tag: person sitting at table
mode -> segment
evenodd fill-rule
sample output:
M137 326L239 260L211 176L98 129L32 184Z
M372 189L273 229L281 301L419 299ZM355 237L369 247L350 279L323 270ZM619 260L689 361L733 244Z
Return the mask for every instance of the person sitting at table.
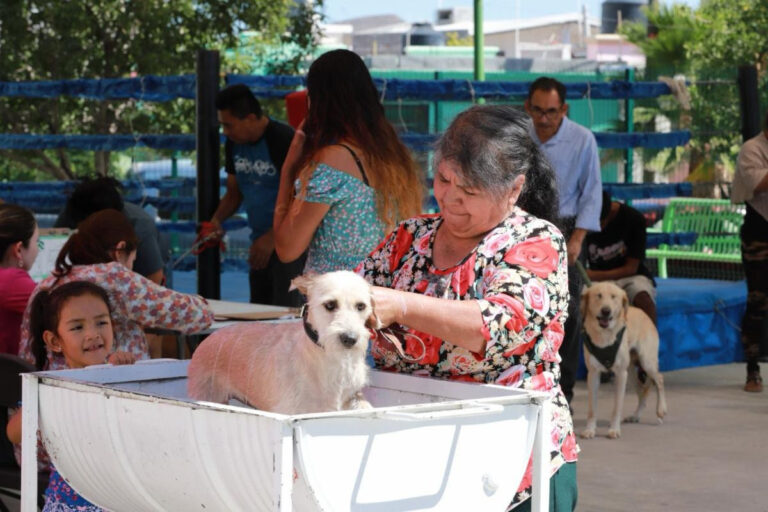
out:
M630 304L643 310L656 325L656 290L653 275L644 264L646 249L646 221L642 213L628 205L612 200L610 194L604 190L600 218L601 231L588 233L585 240L587 266L587 275L591 281L613 281L627 293Z
M459 114L437 144L434 160L435 169L434 192L441 213L414 217L403 222L356 268L373 286L374 311L382 325L405 329L405 358L379 335L373 340L371 349L377 368L454 380L496 384L546 392L552 400L551 432L547 435L551 457L550 494L555 511L573 511L577 496L576 474L577 448L569 406L559 385L560 371L558 349L562 342L569 301L566 242L556 226L558 198L553 170L527 132L527 115L514 107L498 105L475 106ZM531 468L530 462L511 507L530 508Z
M384 109L367 67L359 55L347 50L334 50L319 57L311 66L307 76L308 114L304 123L296 131L282 170L273 223L276 252L281 261L291 261L308 249L305 270L321 273L339 270L350 270L376 246L387 231L398 221L420 212L424 188L419 169L384 114Z
M136 256L137 239L131 224L121 212L111 209L105 209L93 214L78 225L78 229L63 246L57 258L53 275L40 282L33 293L31 299L42 289L49 290L71 281L83 280L95 283L107 290L113 309L113 320L116 342L115 350L130 352L140 360L150 357L144 328L163 328L186 334L198 332L210 326L214 318L213 312L203 297L176 292L159 285L131 270ZM33 354L32 338L29 324L30 306L26 307L22 321L19 356L31 362L37 362L39 369L58 369L66 367L61 355L50 351L46 354Z
M31 211L18 205L5 203L0 205L0 353L18 354L20 330L23 312L35 287L35 283L29 274L38 253L39 230L34 216Z

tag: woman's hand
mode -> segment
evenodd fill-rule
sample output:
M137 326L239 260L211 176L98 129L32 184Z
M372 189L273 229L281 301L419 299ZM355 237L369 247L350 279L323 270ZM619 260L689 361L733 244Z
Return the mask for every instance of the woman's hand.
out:
M374 314L383 328L394 323L402 323L407 313L407 307L404 292L400 292L389 288L374 286L372 288L372 303Z
M107 363L114 365L124 365L133 364L136 362L136 358L135 354L129 352L123 351L117 351L109 356L107 359Z

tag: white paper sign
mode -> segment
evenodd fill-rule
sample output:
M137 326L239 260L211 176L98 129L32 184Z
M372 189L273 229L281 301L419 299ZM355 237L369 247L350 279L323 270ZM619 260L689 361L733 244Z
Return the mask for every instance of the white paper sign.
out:
M39 246L40 249L36 259L29 273L31 277L35 282L39 282L49 276L55 267L55 262L61 249L73 231L66 230L40 229Z

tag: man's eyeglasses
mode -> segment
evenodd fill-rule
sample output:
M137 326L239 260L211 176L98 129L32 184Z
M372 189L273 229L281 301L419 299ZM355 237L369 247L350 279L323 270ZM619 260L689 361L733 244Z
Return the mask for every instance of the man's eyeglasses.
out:
M552 108L544 110L536 106L531 106L530 110L533 116L538 118L545 117L551 119L561 112L562 107L558 108Z

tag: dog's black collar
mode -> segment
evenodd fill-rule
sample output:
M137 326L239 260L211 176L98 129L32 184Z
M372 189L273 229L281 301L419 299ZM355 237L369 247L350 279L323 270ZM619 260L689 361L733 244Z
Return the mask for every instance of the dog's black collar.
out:
M312 326L308 320L308 305L305 303L301 308L300 314L302 318L304 330L308 337L316 344L320 347L319 340L319 335L317 330Z
M611 345L604 347L597 347L592 341L589 335L586 331L583 331L584 339L584 343L590 354L596 358L607 370L610 370L614 363L617 355L618 350L621 344L626 327L626 325L618 331L616 338Z

